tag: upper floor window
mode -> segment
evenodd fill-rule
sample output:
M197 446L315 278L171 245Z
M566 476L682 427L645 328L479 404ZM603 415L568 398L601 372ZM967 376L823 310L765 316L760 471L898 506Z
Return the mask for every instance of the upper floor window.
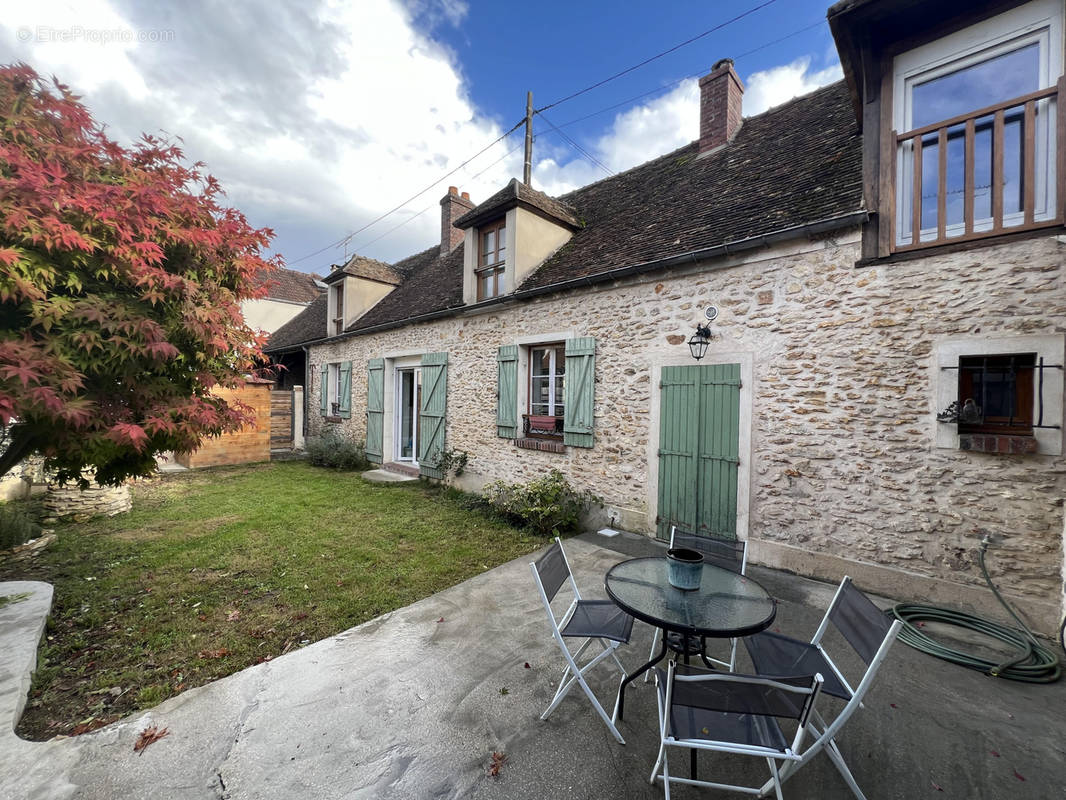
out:
M506 257L506 230L505 219L501 218L497 221L480 227L478 231L478 258L475 273L477 288L477 299L482 300L498 296L503 293L504 268Z
M331 316L329 333L332 335L338 335L344 332L344 282L340 281L330 288L330 308L332 312Z
M902 249L997 234L1059 222L1056 194L1056 130L1057 84L1062 71L1062 3L1038 0L900 55L895 58L893 110L897 153L896 185L895 248Z

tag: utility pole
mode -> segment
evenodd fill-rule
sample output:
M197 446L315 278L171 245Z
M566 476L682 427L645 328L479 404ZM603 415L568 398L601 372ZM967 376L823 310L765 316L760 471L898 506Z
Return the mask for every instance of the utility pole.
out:
M525 122L525 141L524 162L523 181L527 186L531 186L532 147L533 139L532 128L533 108L532 93L530 90L527 94L527 98Z

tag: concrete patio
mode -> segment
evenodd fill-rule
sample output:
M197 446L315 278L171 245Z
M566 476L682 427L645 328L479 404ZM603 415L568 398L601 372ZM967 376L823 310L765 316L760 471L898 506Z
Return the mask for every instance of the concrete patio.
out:
M33 597L0 610L0 796L22 799L201 798L661 798L663 790L646 782L657 750L654 689L638 681L628 693L623 748L614 741L581 694L574 692L546 723L537 718L551 697L563 662L550 638L525 558L509 563L424 600L326 640L176 697L145 713L77 738L35 743L19 741L11 731L51 595L43 584L3 584L2 593L35 591ZM998 680L938 661L897 643L865 704L842 734L841 748L870 800L929 798L1049 798L1066 796L1066 684L1028 685ZM753 567L748 572L780 600L774 628L800 637L812 634L834 587ZM605 570L624 557L662 551L646 538L586 535L565 543L580 584L589 596L601 596ZM786 784L786 798L846 798L852 796L824 754ZM761 782L766 771L756 759L701 758L701 774L728 781ZM645 660L652 630L638 622L622 660L633 668ZM170 734L138 754L132 749L139 732L152 723L168 729ZM591 681L607 706L613 701L617 678L603 666ZM741 796L680 787L676 798ZM487 775L493 751L507 754L497 777Z

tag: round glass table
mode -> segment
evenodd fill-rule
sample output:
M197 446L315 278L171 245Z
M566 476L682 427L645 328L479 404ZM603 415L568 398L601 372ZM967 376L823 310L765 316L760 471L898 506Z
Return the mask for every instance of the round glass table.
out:
M688 636L722 638L742 637L762 631L772 623L776 614L776 602L762 586L750 578L708 563L703 563L699 589L679 590L668 582L668 561L664 556L628 560L614 565L605 576L605 589L609 597L622 609L637 619L663 629L662 649L654 658L624 680L619 689L617 716L622 717L625 689L627 685L666 657L668 648L668 633L673 632Z

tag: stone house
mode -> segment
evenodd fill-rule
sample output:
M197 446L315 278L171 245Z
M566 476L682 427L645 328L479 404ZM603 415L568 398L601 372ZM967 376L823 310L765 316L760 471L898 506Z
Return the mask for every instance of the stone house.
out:
M846 79L751 118L741 119L742 82L727 59L701 80L700 138L675 152L555 199L515 180L479 205L453 189L442 199L441 242L394 265L356 257L324 279L329 291L273 336L267 349L277 358L306 353L307 416L313 434L335 427L365 441L372 459L438 477L441 450L466 450L471 459L461 484L475 490L491 479L524 480L554 468L604 498L603 521L663 538L671 525L748 540L751 561L833 580L850 573L863 587L898 597L992 610L995 606L975 564L978 545L986 533L997 537L989 562L998 585L1044 630L1053 628L1063 610L1065 465L1062 443L1066 290L1062 130L1063 2L917 2L913 0L844 0L828 10ZM710 340L693 336L702 322Z

